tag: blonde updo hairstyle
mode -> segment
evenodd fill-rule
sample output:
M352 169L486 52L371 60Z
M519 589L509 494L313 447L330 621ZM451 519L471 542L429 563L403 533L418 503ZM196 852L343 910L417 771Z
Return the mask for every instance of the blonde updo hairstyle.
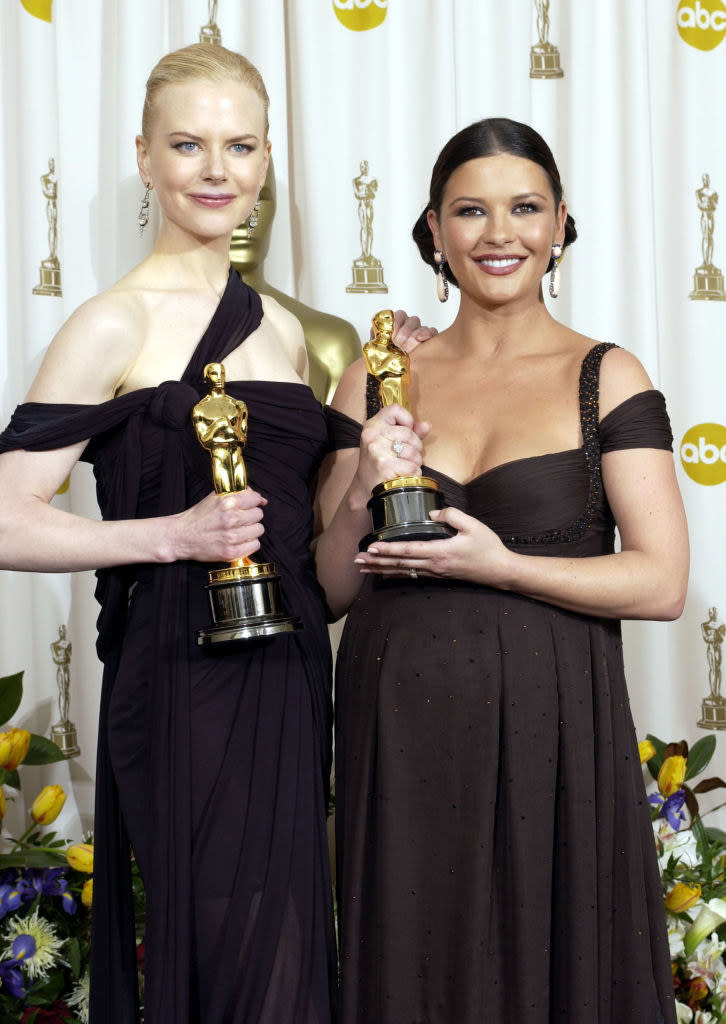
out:
M142 135L148 142L154 116L154 107L157 94L167 84L198 80L216 83L232 81L243 83L255 91L263 104L265 123L265 142L269 128L268 114L269 99L263 79L256 67L242 55L216 44L196 43L166 54L152 70L146 84L146 92L142 117Z

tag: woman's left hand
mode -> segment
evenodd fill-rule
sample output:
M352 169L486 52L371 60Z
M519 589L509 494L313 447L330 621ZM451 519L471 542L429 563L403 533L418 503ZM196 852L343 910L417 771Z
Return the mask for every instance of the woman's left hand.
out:
M438 332L435 328L422 326L418 316L409 316L404 310L397 310L394 314L394 328L392 339L395 345L404 352L410 353L420 344L435 336ZM371 338L375 335L371 328Z
M453 536L442 540L418 541L376 542L354 559L363 573L373 572L388 577L430 577L442 579L454 579L506 588L509 576L508 567L515 556L506 547L492 530L478 520L453 507L431 512L431 519L449 525L458 532Z

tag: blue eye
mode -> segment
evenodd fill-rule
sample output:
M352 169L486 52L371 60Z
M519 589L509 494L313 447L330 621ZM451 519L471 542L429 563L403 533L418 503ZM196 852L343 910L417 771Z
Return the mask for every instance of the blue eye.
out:
M236 143L231 146L232 151L237 154L245 154L253 151L253 147L251 145L244 143Z
M198 148L196 143L191 141L185 141L175 144L174 148L181 152L194 152Z

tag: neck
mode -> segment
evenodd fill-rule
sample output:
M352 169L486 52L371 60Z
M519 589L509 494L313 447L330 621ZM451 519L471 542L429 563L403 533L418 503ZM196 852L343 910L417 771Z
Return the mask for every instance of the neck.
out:
M484 306L462 294L458 314L446 335L451 338L452 347L457 348L461 357L477 357L518 356L541 348L543 336L559 326L546 308L541 291L535 302Z
M229 271L229 236L210 239L202 239L163 225L146 264L169 281L169 287L176 289L194 288L213 291L220 297L226 287Z

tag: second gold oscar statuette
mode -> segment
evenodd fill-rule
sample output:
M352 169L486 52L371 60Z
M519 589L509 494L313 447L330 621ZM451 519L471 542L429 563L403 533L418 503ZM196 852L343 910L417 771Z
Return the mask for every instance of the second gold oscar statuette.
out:
M257 563L247 557L231 561L227 567L210 571L208 589L213 621L213 626L197 631L197 642L200 646L265 637L301 629L303 625L298 618L286 615L279 610L279 577L273 563ZM214 486L217 494L239 493L247 488L247 478L242 452L247 440L248 411L246 404L225 393L225 371L222 363L210 363L205 367L204 376L210 390L192 409L192 421L200 444L211 454Z
M385 481L376 486L368 503L373 530L360 541L359 549L363 550L377 541L444 539L457 532L447 525L430 520L429 512L443 507L443 500L435 480L422 476L404 476ZM377 380L381 402L384 407L397 404L410 411L409 389L410 373L410 357L392 342L394 319L392 310L382 310L373 317L374 338L362 347L369 375Z

